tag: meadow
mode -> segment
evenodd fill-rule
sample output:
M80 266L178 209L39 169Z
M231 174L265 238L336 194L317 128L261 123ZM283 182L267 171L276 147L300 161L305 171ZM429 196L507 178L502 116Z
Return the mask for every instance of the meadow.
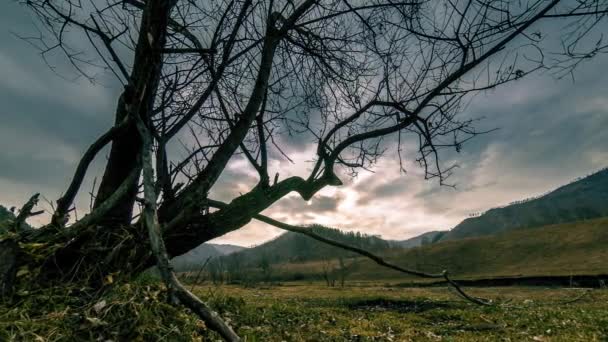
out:
M203 298L207 298L237 329L246 341L608 341L608 289L592 289L523 287L481 288L468 289L475 296L493 299L496 306L480 306L463 301L445 287L421 288L401 288L388 284L367 282L338 287L327 287L320 283L291 283L278 286L264 286L253 288L229 285L217 286L199 286L194 291Z
M245 341L275 342L288 341L545 341L608 341L608 289L524 287L484 287L466 288L469 294L493 300L493 306L479 306L463 300L446 287L402 288L397 283L367 282L349 282L343 287L328 287L320 282L296 282L248 287L241 285L213 285L209 283L189 287L231 324ZM0 341L105 341L220 341L219 336L206 328L204 323L185 309L171 305L160 282L153 279L141 279L130 283L116 284L100 297L91 297L81 289L60 287L32 293L18 293L15 299L19 305L0 305Z

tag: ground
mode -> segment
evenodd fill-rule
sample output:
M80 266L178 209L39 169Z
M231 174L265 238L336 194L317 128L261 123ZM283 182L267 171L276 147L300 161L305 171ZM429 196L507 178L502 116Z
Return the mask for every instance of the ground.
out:
M444 287L424 288L407 288L381 282L348 283L344 288L336 287L330 288L321 283L300 283L248 286L235 285L205 285L193 287L194 292L220 312L246 341L544 341L608 341L608 289L584 289L528 287L476 288L467 289L474 295L495 300L500 306L482 307L463 301ZM22 293L17 295L17 305L0 305L0 341L219 341L218 336L208 331L196 317L166 303L165 293L158 282L149 279L144 282L116 285L100 298L85 299L79 289L67 290L60 288L40 293Z
M318 284L291 283L280 286L245 288L238 286L209 286L197 287L195 291L203 298L212 298L217 308L224 308L222 314L229 319L247 341L608 341L608 289L594 289L573 303L563 304L579 297L587 291L582 289L552 289L533 287L478 288L469 290L477 296L496 299L505 305L494 307L481 307L462 301L445 288L402 288L369 283L331 288Z

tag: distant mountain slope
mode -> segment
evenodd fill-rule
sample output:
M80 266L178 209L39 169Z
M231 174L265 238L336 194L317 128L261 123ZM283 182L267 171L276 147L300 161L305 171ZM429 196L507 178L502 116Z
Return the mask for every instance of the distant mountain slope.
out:
M218 244L211 244L205 243L186 253L176 257L171 260L172 265L176 271L184 271L197 270L210 258L216 258L234 253L245 249L244 247L232 245Z
M406 240L392 241L397 247L408 248L418 247L424 245L436 242L445 234L445 231L430 231Z
M586 219L608 216L608 168L582 179L561 187L539 198L501 208L492 209L478 217L466 219L444 235L439 241L446 241L471 237L495 234L518 228L536 227L551 224L570 222Z
M274 239L256 247L250 248L233 254L225 259L239 259L240 264L244 266L256 266L262 262L273 264L291 261L292 262L301 262L313 260L319 260L332 259L344 256L352 256L352 253L317 241L309 237L299 234L291 232L287 232ZM344 232L336 229L319 226L313 226L309 229L314 229L315 233L328 238L372 251L383 251L393 246L390 242L375 236L369 236L364 234L349 232Z
M596 219L541 227L534 229L521 229L490 236L461 239L408 249L392 249L382 255L386 260L402 266L434 273L438 273L447 268L455 278L478 278L520 276L559 275L563 276L576 275L608 274L608 217ZM379 266L367 258L357 257L355 271L348 276L352 280L405 279L415 279L395 271ZM322 263L313 261L302 263L286 263L276 266L276 274L284 279L291 279L295 273L304 278L313 279L318 278L322 271Z
M227 244L210 244L223 255L227 255L238 252L242 250L246 249L246 247L239 246Z

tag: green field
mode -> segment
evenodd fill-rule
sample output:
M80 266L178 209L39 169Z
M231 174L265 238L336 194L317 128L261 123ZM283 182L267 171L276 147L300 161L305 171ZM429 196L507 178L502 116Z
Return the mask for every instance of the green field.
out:
M228 301L232 304L222 313L230 319L247 341L497 341L604 341L608 339L608 290L594 290L573 303L563 303L580 296L583 290L568 289L520 288L489 288L472 290L473 294L507 303L493 307L482 307L462 301L445 288L417 289L401 289L369 284L365 286L338 288L330 288L317 284L297 284L253 289L231 286L197 288L197 293L204 297Z
M572 304L563 303L578 297L586 290L571 289L523 288L519 287L475 289L471 291L475 295L494 299L504 304L493 307L481 307L461 300L445 288L413 288L405 289L369 284L365 286L348 286L344 288L329 288L319 284L288 284L290 285L248 289L236 286L198 287L197 293L218 303L230 303L221 314L230 318L246 341L501 341L608 341L608 290L593 290Z
M234 285L206 285L194 287L194 291L230 322L245 341L491 341L608 341L608 289L594 289L523 287L481 288L467 289L471 294L495 300L496 306L480 306L464 301L444 287L426 288L400 288L389 284L367 282L338 287L327 287L320 283L291 283L250 288ZM72 297L63 288L51 293L23 294L20 307L0 306L0 341L218 341L219 337L205 328L204 324L185 310L166 303L165 292L159 284L149 282L120 285L95 300Z

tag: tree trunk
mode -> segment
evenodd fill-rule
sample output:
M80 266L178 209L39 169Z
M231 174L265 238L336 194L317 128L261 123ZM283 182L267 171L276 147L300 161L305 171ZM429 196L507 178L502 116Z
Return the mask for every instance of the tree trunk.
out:
M151 119L150 114L153 108L155 96L162 71L162 50L165 46L168 22L175 0L156 0L147 2L143 12L138 40L135 50L133 65L134 66L127 84L117 106L115 123L119 123L129 116L137 116L147 123ZM137 162L142 150L142 143L133 119L126 131L113 141L111 151L95 202L96 207L112 195L133 170L139 166ZM132 216L132 212L137 191L137 182L133 183L129 193L106 217L104 223L130 224Z
M137 156L140 155L142 146L141 140L134 124L130 124L120 136L114 139L103 177L98 190L95 200L94 208L97 208L113 194L134 169L138 167ZM120 203L110 210L101 223L110 224L127 224L131 222L134 203L138 188L137 179L129 188L128 193ZM121 96L117 106L116 117L116 125L123 121L128 114L125 105L125 98L130 96L126 90Z
M11 239L0 241L0 302L11 297L14 289L16 275L18 266L19 252L18 243Z

